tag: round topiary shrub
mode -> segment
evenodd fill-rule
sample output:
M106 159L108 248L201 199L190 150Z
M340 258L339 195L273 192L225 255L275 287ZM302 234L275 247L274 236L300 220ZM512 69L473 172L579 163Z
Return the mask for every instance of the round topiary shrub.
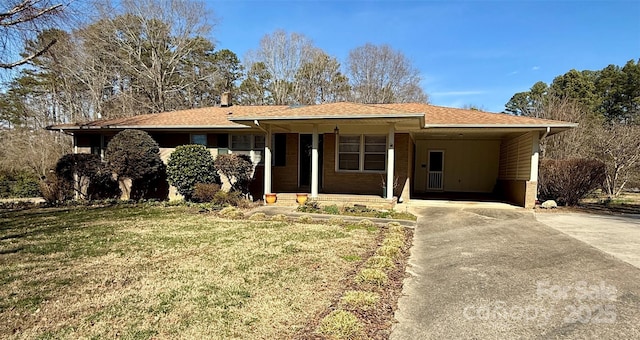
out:
M220 184L220 180L214 167L214 160L208 149L202 145L183 145L177 147L171 154L167 163L167 174L169 183L178 189L176 190L188 200L192 200L196 183L211 184Z
M128 199L131 193L131 184L136 180L147 178L153 178L155 174L162 170L164 165L160 157L158 144L154 141L148 133L140 130L124 130L115 135L109 143L106 150L105 155L107 166L117 180L123 193L121 199Z

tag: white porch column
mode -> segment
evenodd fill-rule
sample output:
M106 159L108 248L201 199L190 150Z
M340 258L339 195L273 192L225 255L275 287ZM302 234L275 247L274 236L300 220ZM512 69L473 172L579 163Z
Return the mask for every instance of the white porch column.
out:
M311 169L311 198L318 198L319 172L318 146L319 142L318 129L318 125L314 123L313 128L312 140Z
M392 122L389 126L388 136L387 153L387 170L386 193L386 199L393 199L394 181L394 174L395 158L394 145L395 127Z
M272 151L271 153L272 145L272 138L271 125L266 125L266 131L267 133L265 138L264 161L264 194L272 193Z
M533 133L532 139L531 162L530 177L530 181L537 182L538 178L539 156L539 143L540 141L538 133Z

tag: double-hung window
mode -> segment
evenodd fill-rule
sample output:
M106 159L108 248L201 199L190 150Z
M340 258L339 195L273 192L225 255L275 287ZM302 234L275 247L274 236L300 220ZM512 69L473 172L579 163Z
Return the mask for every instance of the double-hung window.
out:
M338 145L338 170L351 171L365 171L384 172L386 168L386 148L387 150L386 136L382 135L340 135Z

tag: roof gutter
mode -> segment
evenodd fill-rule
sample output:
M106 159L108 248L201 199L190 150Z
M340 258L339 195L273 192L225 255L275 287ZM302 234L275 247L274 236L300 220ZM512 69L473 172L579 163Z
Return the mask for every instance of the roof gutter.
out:
M546 129L555 128L573 128L579 125L575 123L567 123L565 124L548 124L544 125L522 124L427 124L423 127L427 129L430 128L542 128Z

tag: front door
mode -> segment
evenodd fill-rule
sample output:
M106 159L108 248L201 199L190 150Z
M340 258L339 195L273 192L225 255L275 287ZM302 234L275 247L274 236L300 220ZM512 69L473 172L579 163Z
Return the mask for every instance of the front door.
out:
M302 192L310 192L312 159L311 161L312 145L312 134L300 134L299 137L299 187ZM319 173L318 184L319 188L322 188L323 151L323 135L319 135L318 151Z
M443 190L443 177L444 155L444 151L430 150L428 152L428 167L427 190Z

